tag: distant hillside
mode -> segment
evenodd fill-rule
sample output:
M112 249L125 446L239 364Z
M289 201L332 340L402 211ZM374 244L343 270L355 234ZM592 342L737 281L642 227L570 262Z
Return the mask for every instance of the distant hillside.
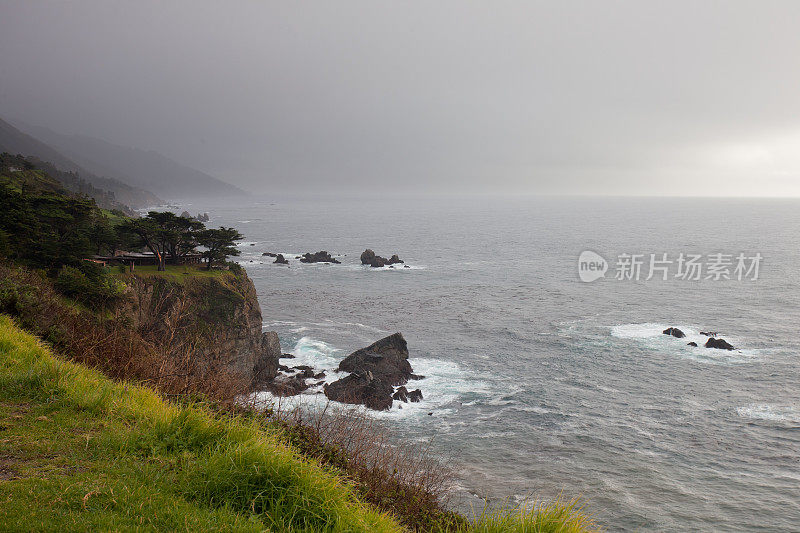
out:
M56 149L19 130L7 122L0 119L0 153L5 152L15 155L19 154L37 159L40 167L46 167L48 163L66 174L57 177L67 189L88 194L96 199L99 206L111 201L136 208L163 203L156 195L148 191L137 188L112 178L103 177L83 167Z
M94 199L97 206L109 210L117 210L127 216L135 216L135 212L128 206L117 201L114 194L108 191L99 189L80 177L79 173L58 170L52 163L43 162L34 157L25 157L4 152L0 154L0 185L8 186L13 189L40 192L51 192L59 194L66 194L70 192L88 196Z
M198 170L181 164L157 152L121 146L90 137L59 134L46 128L24 125L24 129L55 148L83 167L97 174L112 176L131 185L152 191L164 198L171 199L211 196L237 196L245 193L236 187Z

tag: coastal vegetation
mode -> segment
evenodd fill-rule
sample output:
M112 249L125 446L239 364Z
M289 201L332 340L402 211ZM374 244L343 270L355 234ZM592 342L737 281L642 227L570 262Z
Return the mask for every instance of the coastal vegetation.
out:
M93 530L174 529L240 531L406 531L402 518L365 501L345 471L325 465L323 461L307 453L311 439L297 434L297 428L264 423L258 416L214 409L207 405L166 402L154 390L126 381L115 383L97 371L60 359L35 337L19 329L9 317L0 315L0 414L4 439L0 440L0 498L3 502L0 518L7 530ZM597 528L573 503L550 502L528 510L511 508L481 514L471 521L454 515L427 522L425 530L465 532L583 532Z
M242 399L265 378L276 375L280 347L275 334L262 333L260 308L253 285L242 268L224 260L238 252L233 244L242 237L234 228L206 229L199 220L153 212L142 218L98 208L92 199L67 191L50 175L21 158L4 154L0 195L5 208L0 214L0 521L7 530L154 530L307 531L590 531L597 528L573 501L484 511L468 518L448 509L445 502L452 475L429 449L403 447L370 417L334 409L315 417L280 410L277 406L246 406ZM154 265L108 266L85 259L123 247L150 248L158 259ZM207 265L181 262L202 245Z

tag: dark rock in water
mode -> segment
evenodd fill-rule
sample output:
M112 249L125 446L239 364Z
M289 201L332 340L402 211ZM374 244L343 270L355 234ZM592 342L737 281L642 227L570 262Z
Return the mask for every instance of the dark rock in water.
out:
M412 369L408 359L409 355L406 342L401 333L395 333L380 340L365 348L355 351L339 363L338 370L347 372L370 371L374 377L382 381L389 386L397 386L406 384L412 374Z
M301 262L306 263L333 263L338 264L341 262L331 256L327 251L320 251L314 254L310 253L305 253L300 259Z
M293 396L299 394L309 388L304 379L297 375L294 376L278 375L267 385L267 390L279 396Z
M697 347L698 346L696 342L693 341L686 344L689 346Z
M284 354L280 355L280 358L285 358L292 359L296 357L292 354L288 353L282 353Z
M393 255L390 259L376 255L374 251L370 249L367 249L361 254L360 259L362 264L367 264L374 268L380 268L389 265L400 264L404 263L397 254Z
M700 334L706 336L711 337L715 337L719 334L716 332L710 332L712 331L707 332L701 331Z
M371 259L370 263L370 267L375 268L379 268L383 267L387 265L387 259L380 256L376 256Z
M684 338L685 336L684 332L677 328L671 327L663 331L662 333L666 335L670 335L673 336L677 338Z
M326 377L326 373L323 371L313 375L313 378L316 379L322 379Z
M357 371L335 382L324 386L324 393L330 400L353 404L362 404L373 410L387 410L391 408L393 403L392 397L393 391L392 386L377 378L370 371Z
M277 368L278 368L279 371L285 372L289 372L291 371L289 367L285 365L279 364Z
M193 219L190 213L188 211L184 210L179 216L181 218Z
M262 256L273 257L277 257L278 254L277 254L270 252L264 252L263 251Z
M712 348L728 350L734 350L735 348L725 340L721 338L715 338L711 337L713 338L709 338L705 345L706 348Z
M311 367L299 366L298 367L294 367L294 371L295 370L299 372L299 374L297 374L303 378L313 378L315 373L313 369Z
M402 268L410 269L411 267L407 265L403 265L405 266Z
M253 243L251 243L250 246L255 246L255 244Z
M372 260L376 257L376 255L373 250L369 249L367 249L361 254L360 259L362 264L371 264Z
M414 374L412 372L409 377L410 380L420 380L425 379L425 377L427 376Z
M201 215L199 213L195 219L201 222L208 222L210 218L207 212L206 212Z
M409 402L409 393L405 386L399 386L392 397L395 400L401 401L405 403Z
M277 333L273 331L262 332L259 355L256 359L252 368L253 374L253 385L259 385L277 375L279 361L282 351Z
M422 391L418 389L413 391L409 392L408 397L409 401L415 403L420 402L423 398Z
M403 386L412 376L412 369L408 361L407 343L400 333L395 333L349 355L339 365L338 370L352 373L346 377L325 386L325 394L329 399L346 403L362 404L372 409L383 410L391 408L393 399L403 402L418 401L422 397L419 391L410 392ZM394 386L400 387L395 391Z
M277 254L275 259L274 264L289 264L289 261L281 254Z

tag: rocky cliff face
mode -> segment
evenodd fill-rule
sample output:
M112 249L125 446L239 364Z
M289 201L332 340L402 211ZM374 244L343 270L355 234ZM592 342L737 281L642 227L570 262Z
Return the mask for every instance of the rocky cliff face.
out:
M153 276L132 276L125 281L130 287L128 299L115 311L128 319L142 336L153 342L175 343L183 347L175 353L189 354L200 367L221 366L233 375L254 387L276 376L281 349L276 332L262 332L262 316L256 292L251 281L243 271L241 274L226 273L212 277L186 275L184 279L172 279Z

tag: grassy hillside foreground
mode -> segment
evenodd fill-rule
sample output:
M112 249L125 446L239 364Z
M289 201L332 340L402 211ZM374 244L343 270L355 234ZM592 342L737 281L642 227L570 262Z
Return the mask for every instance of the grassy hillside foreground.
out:
M286 446L278 435L245 418L216 415L200 407L185 407L165 402L152 390L139 386L111 381L92 369L56 358L37 338L18 329L11 319L0 314L0 523L5 531L159 530L280 531L403 531L395 519L360 501L350 486L337 475ZM467 526L472 531L588 531L594 525L570 507L553 506L529 513L502 513L483 517Z

